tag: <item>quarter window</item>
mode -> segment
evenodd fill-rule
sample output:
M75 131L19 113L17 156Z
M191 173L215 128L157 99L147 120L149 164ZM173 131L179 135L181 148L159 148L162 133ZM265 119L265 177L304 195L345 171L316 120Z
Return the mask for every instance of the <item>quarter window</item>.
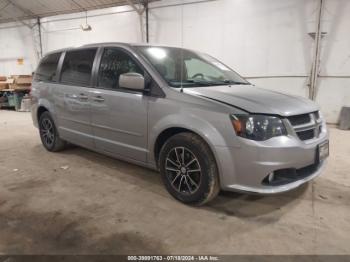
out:
M101 61L98 77L98 86L103 88L114 89L119 88L119 78L121 74L133 72L134 73L144 74L143 70L140 67L128 54L123 51L119 49L113 48L109 48L104 50Z
M35 73L34 80L39 81L57 81L57 74L56 76L57 67L61 54L62 53L54 53L44 57L41 61Z
M64 83L81 86L86 86L90 85L92 70L93 63L97 49L95 48L93 49L87 49L74 51L70 51L66 52L64 61L61 72L61 82Z

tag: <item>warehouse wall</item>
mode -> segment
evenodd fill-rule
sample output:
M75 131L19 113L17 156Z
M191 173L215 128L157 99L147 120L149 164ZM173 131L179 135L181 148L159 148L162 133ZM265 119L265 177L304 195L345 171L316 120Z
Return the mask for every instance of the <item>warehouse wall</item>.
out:
M4 75L7 76L15 74L31 74L34 70L37 62L37 58L35 53L34 48L31 31L29 28L12 23L10 23L2 26L0 26L4 29L0 29L0 75ZM19 63L17 59L23 59L23 64Z
M82 31L80 27L81 24L85 24L85 13L63 15L42 19L42 25L43 31L42 35L43 41L43 47L45 51L49 51L65 47L76 46L89 43L118 41L121 42L142 42L142 36L140 26L140 19L136 12L129 6L122 6L88 12L88 16L87 23L92 26L92 31Z
M87 22L93 27L92 31L82 31L80 25L86 23L85 13L70 14L51 17L41 19L43 53L66 47L77 46L90 43L115 41L126 42L143 42L142 37L139 17L130 6L124 6L90 11L89 10ZM0 25L0 75L23 74L31 74L36 67L38 61L36 57L34 43L31 30L27 27L19 23L9 23ZM24 58L24 65L18 65L17 58Z
M325 16L323 20L324 27L322 31L328 32L322 43L321 65L319 89L317 97L317 101L321 106L327 118L330 122L337 122L341 106L350 106L350 29L350 1L346 0L327 0L325 3Z
M196 4L191 4L191 0L170 0L165 2L170 7L160 7L165 4L160 2L152 4L150 30L152 43L156 43L183 46L210 53L229 65L258 86L290 94L308 97L308 77L310 73L313 55L314 40L308 33L315 32L318 7L319 0L247 0L243 1L239 0L204 1ZM321 70L316 102L320 105L328 122L337 123L341 106L345 105L350 106L350 19L345 15L350 13L350 4L348 0L325 0L323 23L322 31L328 32L322 41ZM183 2L187 4L179 6L175 5Z
M262 87L286 93L308 97L308 80L313 54L313 40L308 33L315 31L318 0L219 0L215 1L201 0L165 0L150 4L150 43L185 47L199 50L212 54L248 78L253 83ZM328 32L322 41L321 76L316 100L320 105L328 121L332 123L337 122L341 105L350 105L350 35L347 30L350 26L350 19L344 15L350 12L350 3L346 0L326 0L322 31ZM139 16L129 7L117 7L88 12L88 22L92 27L92 31L84 32L78 27L85 22L85 13L64 15L42 19L42 35L44 52L70 46L74 46L87 43L111 41L138 42L142 41ZM0 34L7 44L14 56L34 49L26 48L31 45L27 30L21 27L10 31L0 30ZM20 69L30 73L36 62L29 53L25 55L31 64ZM6 69L9 73L16 65L12 63L0 66L0 76ZM0 60L9 55L1 52L5 48L0 48ZM0 47L5 44L1 40Z

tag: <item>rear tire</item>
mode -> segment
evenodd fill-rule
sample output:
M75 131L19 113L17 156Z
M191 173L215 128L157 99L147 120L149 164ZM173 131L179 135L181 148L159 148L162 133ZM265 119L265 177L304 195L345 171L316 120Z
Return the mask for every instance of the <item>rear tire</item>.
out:
M39 122L39 130L40 136L42 143L45 148L46 149L51 152L57 152L63 150L66 146L66 142L60 138L53 120L49 112L47 111L40 115Z
M165 186L170 194L176 199L186 204L198 206L205 204L217 196L220 190L217 165L213 154L208 145L198 136L192 133L185 132L177 134L170 138L163 146L160 152L159 162L160 172Z

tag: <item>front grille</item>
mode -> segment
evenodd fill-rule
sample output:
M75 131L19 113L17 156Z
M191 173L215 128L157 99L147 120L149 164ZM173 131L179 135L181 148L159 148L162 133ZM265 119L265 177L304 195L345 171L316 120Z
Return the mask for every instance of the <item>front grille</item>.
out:
M319 112L312 112L312 113L293 116L288 117L288 119L290 123L294 129L300 140L304 141L319 137L320 132L321 134L322 128L322 121L320 118Z
M290 122L293 126L309 123L311 121L310 114L302 114L304 115L300 115L292 116L288 118Z
M314 130L312 129L308 130L299 132L297 132L298 137L302 140L308 140L314 138Z

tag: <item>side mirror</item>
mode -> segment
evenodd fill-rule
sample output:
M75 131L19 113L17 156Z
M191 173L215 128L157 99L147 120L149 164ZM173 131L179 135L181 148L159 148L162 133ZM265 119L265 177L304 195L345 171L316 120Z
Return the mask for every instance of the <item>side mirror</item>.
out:
M134 90L138 90L142 91L145 90L145 80L143 76L141 74L137 73L123 73L125 74L121 74L119 78L119 87L122 88L130 89Z

